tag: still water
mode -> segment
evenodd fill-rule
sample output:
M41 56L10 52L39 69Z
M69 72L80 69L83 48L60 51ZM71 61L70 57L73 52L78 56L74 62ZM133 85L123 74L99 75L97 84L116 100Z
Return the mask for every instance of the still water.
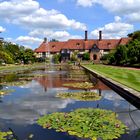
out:
M88 108L88 107L105 109L114 111L118 114L118 118L128 126L130 130L129 134L122 135L122 137L118 140L140 140L140 110L139 110L129 103L123 98L101 82L101 81L90 75L86 75L82 73L80 74L71 71L56 71L38 70L29 73L16 75L8 75L1 77L1 82L6 81L14 81L23 80L25 76L29 76L28 80L22 85L9 85L5 84L0 86L0 89L4 89L13 90L13 92L0 97L0 129L6 132L10 128L12 129L19 140L25 140L31 134L33 134L33 140L84 140L73 136L70 136L66 133L55 132L55 130L50 130L44 129L36 124L36 120L42 115L54 112L67 112L72 111L78 108ZM89 80L93 81L95 86L92 90L102 95L102 99L98 101L78 101L70 99L61 99L54 96L59 92L76 91L80 89L68 88L64 87L63 84L73 82L89 81Z

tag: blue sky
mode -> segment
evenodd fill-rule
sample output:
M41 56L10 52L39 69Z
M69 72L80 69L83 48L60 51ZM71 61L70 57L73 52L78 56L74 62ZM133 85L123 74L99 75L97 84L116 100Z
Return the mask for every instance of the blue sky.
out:
M84 31L88 29L88 38L94 39L98 37L98 31L102 30L103 34L103 38L117 38L126 37L128 33L130 33L136 30L139 30L140 26L140 10L139 6L140 4L140 0L110 0L112 1L104 0L0 0L0 37L4 37L4 39L34 49L39 46L45 36L48 40L52 39L56 39L62 41L74 38L84 38Z

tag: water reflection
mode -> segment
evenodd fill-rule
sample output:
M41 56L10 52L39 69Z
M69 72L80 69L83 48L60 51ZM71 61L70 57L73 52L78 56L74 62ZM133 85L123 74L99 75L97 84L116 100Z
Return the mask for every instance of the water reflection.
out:
M55 96L57 92L77 91L76 89L70 88L66 88L62 85L65 83L74 82L68 77L67 72L59 71L51 73L45 73L47 74L40 77L36 77L28 83L24 85L20 86L7 87L15 90L15 92L6 96L0 99L0 128L8 128L10 124L16 133L18 133L22 140L23 134L18 131L20 130L25 131L23 126L26 126L26 130L30 128L31 131L36 131L36 134L45 136L40 140L44 140L50 138L51 140L54 136L54 134L58 135L57 133L52 130L43 130L38 126L34 126L35 123L38 117L45 114L58 111L64 111L68 112L77 108L85 108L90 107L106 109L114 111L118 114L118 118L124 122L128 126L130 130L130 134L124 135L119 140L126 139L137 140L140 138L135 138L137 134L137 131L140 127L140 110L131 105L124 99L113 91L108 87L100 81L92 77L89 78L96 83L95 87L91 90L96 92L103 97L101 100L93 102L91 101L87 102L81 101L77 101L70 99L64 99L56 98ZM60 138L64 140L64 134L59 134L59 136L54 139L56 140L60 140ZM67 136L67 140L75 140L78 138ZM42 71L37 71L36 74L42 73ZM39 140L37 136L34 140ZM80 81L84 80L83 77ZM5 87L0 87L1 89ZM49 134L52 133L52 135Z

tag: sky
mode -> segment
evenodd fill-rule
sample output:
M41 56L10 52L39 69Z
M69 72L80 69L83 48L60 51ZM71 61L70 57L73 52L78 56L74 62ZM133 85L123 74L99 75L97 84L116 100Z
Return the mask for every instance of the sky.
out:
M65 41L69 39L84 39L84 31L88 29L88 39L97 39L99 30L102 30L104 40L105 39L109 39L116 38L127 37L128 34L140 29L140 0L0 0L0 37L2 37L7 41L8 41L34 49L38 47L43 40L46 36L49 42L52 39L56 39L60 41Z

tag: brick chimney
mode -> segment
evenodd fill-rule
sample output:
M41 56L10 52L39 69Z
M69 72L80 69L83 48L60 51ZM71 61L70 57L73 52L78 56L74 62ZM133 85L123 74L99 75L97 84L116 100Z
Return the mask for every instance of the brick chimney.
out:
M99 41L103 40L102 39L102 31L99 31Z
M85 34L85 41L89 40L88 39L88 31L86 29Z
M44 41L45 44L47 42L47 38L45 36Z

